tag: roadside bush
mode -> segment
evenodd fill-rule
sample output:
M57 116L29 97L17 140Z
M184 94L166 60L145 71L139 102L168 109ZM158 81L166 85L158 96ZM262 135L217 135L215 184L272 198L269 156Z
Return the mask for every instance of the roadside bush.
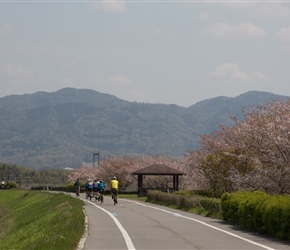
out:
M194 194L197 195L206 197L213 198L215 197L214 192L210 190L194 190Z
M60 191L67 192L68 191L66 186L56 186L54 187L55 186L51 187L50 186L49 190L54 191Z
M179 191L175 191L174 193L180 195L188 195L192 196L195 195L207 197L212 198L214 197L214 193L210 190L183 190Z
M186 211L190 211L194 210L196 214L201 214L215 218L221 218L221 207L220 200L215 198L209 198L196 195L188 195L176 193L172 194L154 190L150 190L152 191L148 191L146 201L157 204L169 206L180 209Z
M179 200L178 207L183 210L189 210L193 208L197 208L201 207L201 197L195 196L182 196L175 194L175 196L179 197Z
M44 186L33 186L29 189L34 190L45 190L46 187Z
M221 197L222 215L224 220L231 223L242 227L248 230L255 231L261 233L269 234L277 238L290 240L290 197L286 195L282 195L270 196L263 192L259 191L253 192L239 192L230 194L226 193Z
M153 190L149 190L147 193L147 199L146 201L152 202L152 203L165 205L167 206L174 205L178 204L177 199L174 195L167 193L159 191Z
M207 212L208 210L208 214L206 214L206 216L211 217L222 218L222 213L221 200L217 198L211 198L203 197L201 198L200 199L200 206L206 210Z
M280 195L276 196L274 196L269 198L263 208L263 212L262 216L261 221L266 232L268 232L272 235L278 238L282 239L286 239L290 240L290 196Z
M40 190L55 191L61 191L65 192L67 191L67 187L65 186L46 186L40 185L42 186L34 186L29 189L34 190Z
M241 200L239 203L238 218L239 216L239 225L244 228L248 230L260 232L264 231L263 230L262 217L263 211L263 207L265 203L266 199L270 198L269 197L266 193L259 191L255 191L257 192L246 192L245 195L246 195L245 199Z
M70 183L66 186L66 190L64 191L71 192L75 192L74 183L76 182L72 182Z
M241 192L239 192L234 195L229 193L226 193L221 196L222 215L223 219L232 224L238 225L239 222L238 217L239 205L240 201L244 199L245 198L245 194Z
M6 189L17 188L18 186L16 182L14 182L10 181L9 184L9 186L5 181L3 187L1 183L0 184L1 184L0 189Z

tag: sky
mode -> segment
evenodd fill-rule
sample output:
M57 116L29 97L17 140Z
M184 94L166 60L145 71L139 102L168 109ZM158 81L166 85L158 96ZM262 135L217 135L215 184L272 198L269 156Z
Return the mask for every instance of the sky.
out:
M290 1L253 1L245 0L239 1L231 0L225 1L131 0L72 1L58 0L50 1L0 0L0 97L17 94L34 93L40 91L53 92L66 87L90 89L109 94L131 102L175 104L188 107L200 101L220 96L234 97L252 90L270 92L276 94L290 96Z

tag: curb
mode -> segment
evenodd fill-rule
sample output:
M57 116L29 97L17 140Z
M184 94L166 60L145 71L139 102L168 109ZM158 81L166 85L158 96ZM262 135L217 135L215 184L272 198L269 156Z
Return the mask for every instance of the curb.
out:
M84 233L80 240L78 245L77 250L83 250L84 248L85 243L88 236L88 219L87 215L85 211L85 209L83 209L83 210L85 217L85 225L84 223L85 228Z

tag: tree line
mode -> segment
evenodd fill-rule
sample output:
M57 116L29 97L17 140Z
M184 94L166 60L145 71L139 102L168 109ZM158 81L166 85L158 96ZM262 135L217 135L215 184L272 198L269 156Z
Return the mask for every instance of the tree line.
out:
M229 116L234 125L230 126L220 125L219 129L215 130L210 134L200 134L200 147L194 151L190 151L184 157L177 159L173 159L167 156L144 156L136 158L132 157L117 157L104 160L100 162L100 166L93 168L87 164L74 170L69 176L69 180L72 181L78 178L82 179L102 177L105 181L109 182L112 177L116 175L120 181L121 188L125 189L129 187L137 188L137 177L130 174L135 171L155 163L160 163L181 171L186 174L180 178L180 189L185 189L189 190L198 189L205 189L212 190L216 197L220 197L223 193L228 192L256 190L262 190L270 194L286 194L290 193L290 100L284 101L279 100L265 105L242 109L244 119L241 120L236 117ZM163 176L146 176L144 182L144 186L169 186L171 179Z
M68 175L70 171L66 170L36 170L30 169L26 167L19 166L15 164L0 163L0 181L7 182L7 181L14 182L19 186L24 187L30 187L34 185L66 185L68 181Z

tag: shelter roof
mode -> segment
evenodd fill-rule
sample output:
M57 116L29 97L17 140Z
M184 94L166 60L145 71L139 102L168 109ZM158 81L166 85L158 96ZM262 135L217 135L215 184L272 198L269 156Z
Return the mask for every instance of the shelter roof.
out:
M131 174L135 175L183 175L185 174L175 169L169 167L163 164L154 164L152 165L151 165L142 169L136 171Z

